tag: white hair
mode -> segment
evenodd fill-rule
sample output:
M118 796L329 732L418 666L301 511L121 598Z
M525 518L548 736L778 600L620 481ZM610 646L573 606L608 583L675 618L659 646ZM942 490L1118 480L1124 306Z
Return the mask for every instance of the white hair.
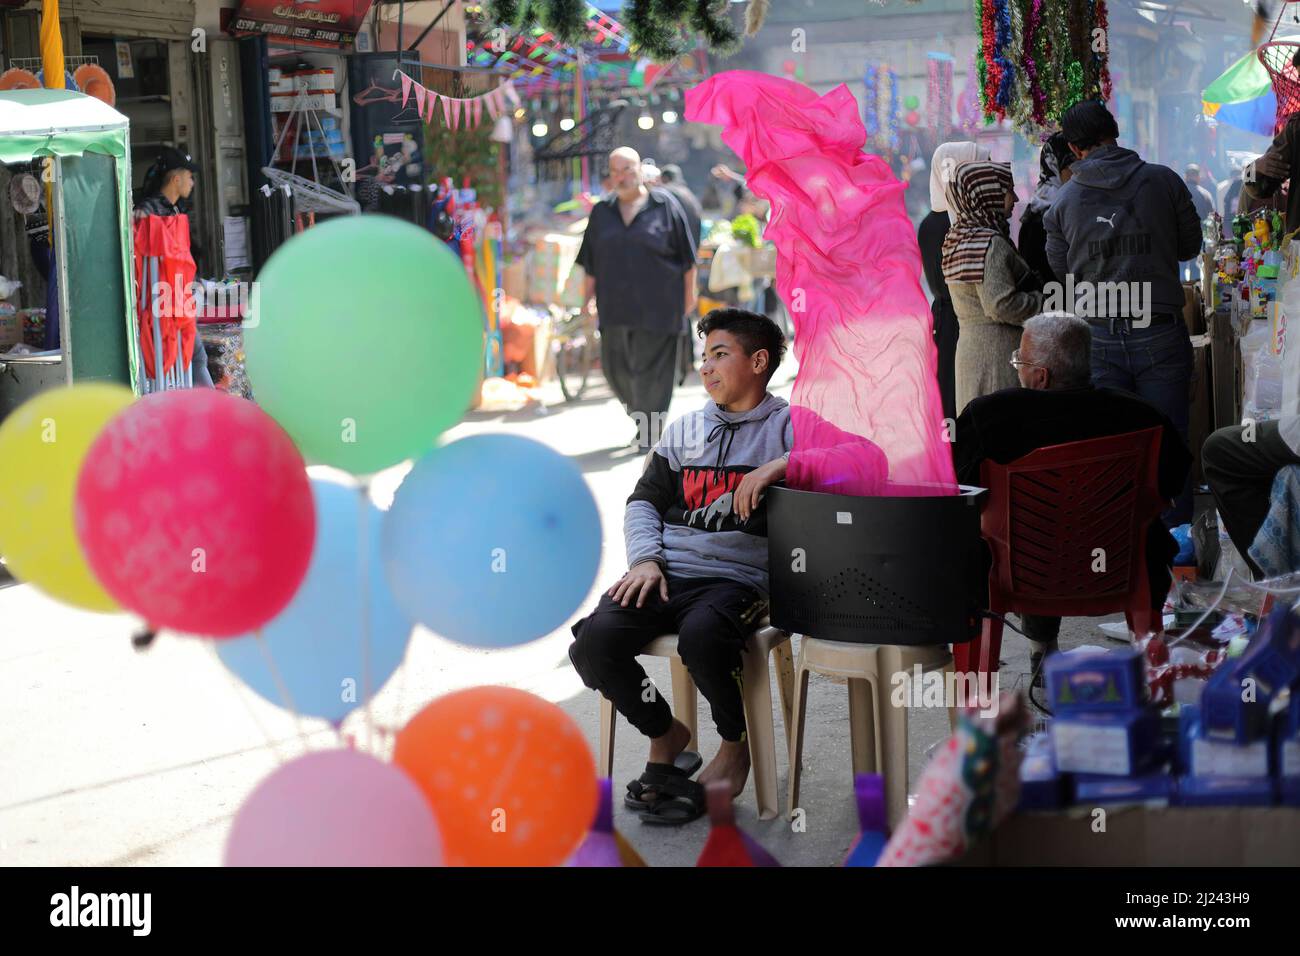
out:
M1024 333L1032 341L1034 358L1050 371L1053 385L1062 388L1077 387L1088 384L1091 377L1091 329L1086 321L1069 312L1046 312L1033 317L1024 322Z

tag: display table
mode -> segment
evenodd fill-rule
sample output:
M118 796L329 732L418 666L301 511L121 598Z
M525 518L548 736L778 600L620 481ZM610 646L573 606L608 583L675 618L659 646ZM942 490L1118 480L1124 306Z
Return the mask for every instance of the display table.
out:
M989 838L972 848L958 864L964 866L1295 866L1300 863L1300 807L1217 807L1213 808L1151 807L1130 805L1099 808L1080 806L1057 812L1025 812L1012 816ZM1097 832L1094 816L1104 808L1105 832Z

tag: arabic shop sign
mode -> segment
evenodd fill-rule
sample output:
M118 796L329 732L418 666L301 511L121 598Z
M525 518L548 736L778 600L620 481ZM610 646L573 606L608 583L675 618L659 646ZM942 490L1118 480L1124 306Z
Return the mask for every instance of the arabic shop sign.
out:
M291 41L322 46L349 47L355 43L356 35L371 5L370 0L299 0L293 3L282 0L243 0L230 26L232 32L263 34L274 40Z

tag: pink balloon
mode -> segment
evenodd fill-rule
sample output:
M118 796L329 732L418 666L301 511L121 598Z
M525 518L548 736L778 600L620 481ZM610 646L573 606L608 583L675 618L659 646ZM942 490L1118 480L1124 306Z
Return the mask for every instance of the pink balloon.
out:
M90 566L101 584L122 606L143 616L150 627L227 638L254 630L276 616L289 603L306 574L314 546L316 516L303 460L288 435L254 403L209 389L167 391L141 399L113 418L88 452L78 482L75 519L78 536Z
M795 61L787 59L787 60L783 62L783 71L787 74L794 74L797 68Z
M402 770L353 749L312 752L281 766L255 788L237 813L228 837L224 859L225 866L439 866L443 863L441 838L432 812L417 785Z

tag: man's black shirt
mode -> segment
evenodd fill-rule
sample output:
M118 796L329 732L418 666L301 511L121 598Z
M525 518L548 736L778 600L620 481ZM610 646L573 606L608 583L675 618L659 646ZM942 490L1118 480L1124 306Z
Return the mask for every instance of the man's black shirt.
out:
M594 205L576 262L596 281L597 306L602 326L617 325L672 334L680 331L685 308L684 275L696 262L696 247L687 216L679 201L668 191L651 187L647 201L629 226L624 225L616 193Z

